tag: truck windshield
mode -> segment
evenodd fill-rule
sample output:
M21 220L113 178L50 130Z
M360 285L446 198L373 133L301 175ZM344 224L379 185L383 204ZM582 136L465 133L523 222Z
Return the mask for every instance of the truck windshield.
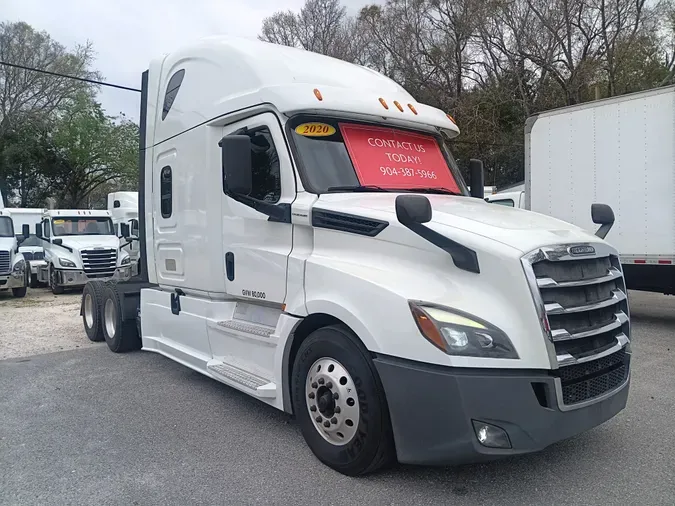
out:
M52 222L52 229L54 236L77 235L114 235L112 220L106 217L69 217L67 218L54 218Z
M10 217L6 216L0 216L0 237L13 237L14 233L13 227L13 223Z
M289 122L289 133L298 156L304 183L308 191L319 193L335 191L413 191L419 193L444 193L467 196L468 192L452 155L440 136L408 130L346 120L299 116Z

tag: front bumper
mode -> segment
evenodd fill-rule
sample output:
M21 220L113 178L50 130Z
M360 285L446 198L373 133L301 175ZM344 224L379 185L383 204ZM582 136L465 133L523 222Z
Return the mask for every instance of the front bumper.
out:
M105 281L113 279L115 280L126 281L131 277L131 268L128 264L127 266L117 268L112 276L104 277L89 277L83 270L69 269L56 269L55 272L57 285L62 286L83 286L89 281L96 279L97 280Z
M626 406L630 379L630 354L626 354L626 379L621 385L596 400L574 406L565 406L559 401L560 379L555 377L552 371L531 371L496 369L466 369L435 366L383 356L376 357L374 361L384 388L390 413L398 460L403 463L441 465L477 462L508 456L538 451L556 442L569 438L599 425L613 417ZM488 448L479 443L471 420L489 423L507 432L511 449Z
M16 288L21 288L27 285L25 283L24 271L20 271L17 276L13 273L5 274L0 274L0 290Z
M48 263L44 260L30 260L31 273L37 275L37 274L40 270L41 269L46 267Z

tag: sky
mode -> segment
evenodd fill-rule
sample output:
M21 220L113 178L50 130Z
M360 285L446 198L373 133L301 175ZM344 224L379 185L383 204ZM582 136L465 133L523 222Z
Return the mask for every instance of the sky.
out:
M0 0L0 21L24 21L38 30L46 30L55 40L69 48L91 41L97 54L95 68L100 71L108 82L140 89L140 79L150 60L204 36L221 34L254 38L259 34L263 19L279 10L299 11L305 0L160 0L16 0ZM140 94L106 87L102 87L98 98L109 115L125 114L137 122ZM366 3L381 3L367 0L341 0L349 13L354 14Z

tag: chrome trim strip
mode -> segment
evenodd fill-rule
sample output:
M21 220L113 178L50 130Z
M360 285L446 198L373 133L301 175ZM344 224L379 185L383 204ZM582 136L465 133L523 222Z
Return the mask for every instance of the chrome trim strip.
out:
M609 267L607 275L600 277L583 280L562 282L558 282L550 278L537 278L537 284L539 288L543 288L560 287L560 288L585 286L602 283L621 278L622 276L621 272L615 267Z
M558 303L550 303L545 305L546 313L550 315L568 314L573 313L590 311L607 307L623 301L627 298L624 292L619 289L612 290L612 295L609 299L589 304L578 306L564 307Z
M593 361L608 356L621 350L624 346L628 344L629 340L625 334L621 333L616 336L617 344L602 352L594 355L583 357L578 359L568 353L566 353L557 356L558 363L561 367L580 364Z
M615 314L615 320L608 324L598 328L573 334L564 329L551 330L552 339L556 342L579 339L596 335L621 327L624 324L628 322L628 316L622 311L620 311Z

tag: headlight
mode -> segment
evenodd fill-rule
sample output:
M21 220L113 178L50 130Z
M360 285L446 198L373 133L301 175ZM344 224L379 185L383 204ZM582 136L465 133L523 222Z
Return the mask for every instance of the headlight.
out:
M410 301L409 304L414 318L422 335L434 345L449 355L518 359L518 355L508 336L501 330L486 322L468 314L436 305Z
M128 265L131 261L131 259L128 255L121 260L121 265Z
M59 258L59 264L63 267L75 268L76 267L75 263L67 259L61 258Z
M13 270L15 272L23 271L25 267L25 260L23 259L21 259L14 265Z

